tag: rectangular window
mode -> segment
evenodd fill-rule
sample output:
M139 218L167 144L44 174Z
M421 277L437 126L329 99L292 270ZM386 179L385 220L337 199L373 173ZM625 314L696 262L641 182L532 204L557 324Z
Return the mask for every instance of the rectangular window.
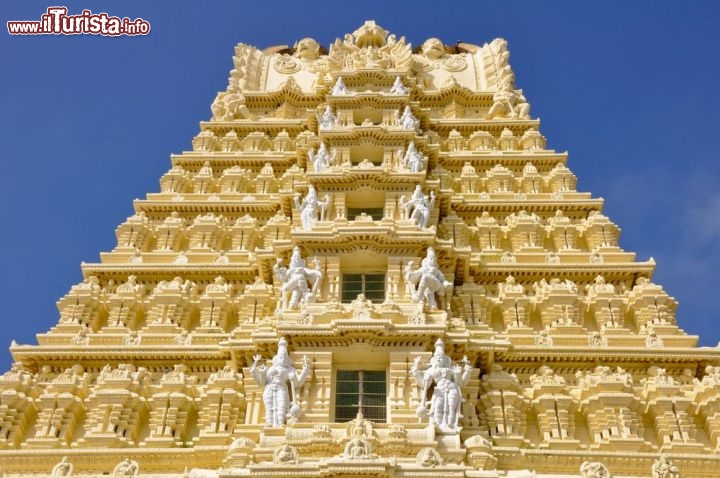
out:
M347 219L351 221L355 219L355 217L359 216L364 213L372 217L373 220L378 221L383 219L384 215L384 208L375 208L371 207L361 208L348 207L347 212Z
M364 294L366 298L374 302L382 302L385 297L384 289L385 283L385 273L375 273L365 274L360 273L356 274L342 274L342 303L349 303L356 299L359 294Z
M362 410L365 419L376 422L386 422L386 371L350 371L337 371L335 406L335 422L347 422L355 419L359 410Z

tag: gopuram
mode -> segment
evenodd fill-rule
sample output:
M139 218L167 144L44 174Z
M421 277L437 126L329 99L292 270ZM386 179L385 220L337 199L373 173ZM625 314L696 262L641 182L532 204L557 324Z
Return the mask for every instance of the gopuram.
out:
M548 148L527 99L516 85L505 40L449 46L434 37L416 47L370 21L325 48L312 39L264 50L237 44L227 89L218 94L189 151L173 156L170 170L160 178L160 191L134 203L134 214L117 228L117 247L82 267L84 279L58 301L59 322L32 345L12 344L13 367L0 377L0 464L3 476L311 477L660 478L720 477L720 348L702 348L676 324L676 300L652 280L654 261L639 261L619 246L620 228L602 213L603 201L576 189L576 177L566 165L567 155Z

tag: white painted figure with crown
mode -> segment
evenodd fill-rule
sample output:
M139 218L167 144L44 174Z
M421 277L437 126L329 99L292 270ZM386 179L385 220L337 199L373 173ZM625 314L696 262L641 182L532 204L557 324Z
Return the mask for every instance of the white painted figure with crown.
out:
M405 196L400 197L400 205L403 209L405 218L410 219L416 223L419 228L423 229L427 227L430 217L430 212L434 206L435 202L435 195L434 190L430 192L429 196L424 196L421 185L416 185L416 187L410 198L405 202Z
M256 381L263 389L263 400L265 407L265 419L268 426L276 427L284 425L287 419L295 423L301 414L301 408L298 399L298 391L312 372L307 355L303 357L303 367L300 373L294 368L288 353L286 340L282 337L278 343L278 352L272 359L272 365L268 367L260 363L262 359L261 355L254 356L254 361L250 371Z
M435 293L444 298L445 294L445 289L452 286L452 283L446 280L444 275L438 266L436 255L433 248L428 248L426 256L421 262L421 267L414 271L412 269L413 261L409 262L405 269L405 278L412 286L412 301L417 302L424 301L431 309L436 309L438 305L435 297Z
M421 356L416 358L410 371L421 391L421 403L417 410L417 415L422 418L429 416L431 421L442 433L457 433L459 429L458 424L461 417L462 389L468 382L472 368L465 356L462 361L463 366L456 364L454 366L449 356L445 354L443 341L438 339L435 344L435 351L430 359L429 368L420 371ZM428 408L427 393L434 384L434 389L430 398Z
M322 172L330 168L337 156L337 151L334 147L331 153L329 152L324 142L319 145L317 153L316 154L313 147L308 150L308 157L313 167L313 171L317 173Z
M299 247L295 246L288 267L281 266L282 259L278 258L274 268L274 273L276 277L282 284L280 287L281 295L281 302L279 306L280 311L285 311L297 307L301 301L308 302L312 300L316 293L323 275L319 268L319 261L315 260L315 269L307 268L305 260L301 256ZM312 284L311 289L308 285L308 280Z
M326 193L325 200L319 200L316 190L311 184L308 188L308 193L304 199L300 202L300 193L296 193L294 197L294 201L297 208L300 212L300 218L303 230L311 230L319 220L325 220L326 213L330 204L330 197Z

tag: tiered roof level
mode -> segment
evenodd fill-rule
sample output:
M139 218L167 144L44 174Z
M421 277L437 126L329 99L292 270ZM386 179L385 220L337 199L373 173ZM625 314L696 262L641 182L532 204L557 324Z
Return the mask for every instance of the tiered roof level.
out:
M134 203L135 213L117 228L117 246L97 263L83 263L84 279L58 301L59 322L33 345L12 345L14 366L0 378L0 463L6 476L29 474L75 475L232 476L520 477L583 476L712 477L720 467L720 350L701 347L675 323L676 301L651 280L655 264L619 247L620 228L602 213L603 200L576 190L577 179L567 166L567 154L550 149L511 70L506 41L448 46L433 37L416 48L370 21L325 49L312 39L263 50L239 43L227 89L218 94L189 151L172 156L172 167L160 180L160 191Z

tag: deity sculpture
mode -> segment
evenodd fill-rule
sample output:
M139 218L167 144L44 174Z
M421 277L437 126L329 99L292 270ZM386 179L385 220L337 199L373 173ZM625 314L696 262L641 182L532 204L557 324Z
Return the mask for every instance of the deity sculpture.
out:
M612 478L612 476L608 469L603 463L599 462L592 462L586 461L581 464L580 469L580 474L581 478Z
M510 73L502 82L499 90L493 96L493 104L487 114L484 115L485 119L503 118L520 119L529 119L530 106L523 94L521 90L516 90L513 77Z
M303 368L300 373L294 368L288 353L286 340L282 337L278 343L278 352L272 359L272 365L268 367L260 362L263 356L259 355L254 356L254 362L250 369L255 380L263 389L263 399L265 406L265 419L268 426L276 427L284 425L287 419L295 421L300 417L301 409L298 399L298 390L304 383L312 371L307 356L303 357Z
M320 56L320 46L317 41L311 38L305 38L300 40L295 44L293 56L297 57L304 61L312 61L317 60Z
M403 195L400 199L400 206L404 209L405 217L414 221L418 227L422 229L427 227L429 221L431 209L434 207L435 199L434 191L431 191L429 196L423 196L422 187L418 184L408 202Z
M319 200L314 186L310 185L308 189L308 193L304 199L300 202L300 193L296 193L294 197L294 201L297 208L300 212L300 217L302 224L302 228L305 230L311 230L319 220L325 220L325 217L330 201L329 195L326 195L324 200Z
M652 478L680 478L680 473L678 467L670 463L669 458L665 455L661 455L653 464L651 468L651 472Z
M424 156L417 149L413 141L411 141L405 153L402 158L401 165L404 168L409 170L414 173L422 171L424 164Z
M319 269L319 263L316 259L315 269L306 268L306 261L301 257L299 247L295 247L288 267L281 266L282 259L278 258L274 270L274 274L282 284L280 288L281 294L281 303L278 308L282 311L297 307L301 300L307 302L313 299L320 284L322 273ZM308 280L312 283L311 289L308 286Z
M338 96L343 96L351 94L351 93L347 88L342 77L343 76L339 76L335 84L331 90L331 95Z
M421 48L422 54L426 57L431 60L435 60L439 59L445 55L445 48L441 40L437 38L428 38L423 44Z
M126 458L121 462L116 465L113 471L113 476L135 476L139 475L139 466L137 462L128 458Z
M419 129L420 122L413 114L410 106L406 106L401 116L398 118L397 123L399 126L406 130L413 130L418 131Z
M230 85L226 91L218 94L211 106L211 110L213 114L213 119L219 121L230 121L234 119L238 116L248 119L255 119L255 117L250 111L246 105L246 100L240 89L234 85Z
M396 76L395 80L389 92L390 94L397 95L405 95L409 93L409 91L403 84L400 76Z
M52 469L51 476L55 477L72 476L74 468L71 462L69 462L68 457L64 456Z
M335 160L338 151L333 147L332 155L327 149L326 144L322 142L316 154L313 147L308 150L308 157L313 165L314 172L322 172L328 169Z
M421 267L414 271L412 269L413 261L409 262L405 269L405 278L411 286L412 290L412 301L417 302L423 301L432 309L437 308L437 302L434 295L445 297L445 289L452 286L452 283L446 280L444 275L438 266L435 252L432 248L428 248L426 256L421 262Z
M430 360L430 366L424 371L419 370L421 358L416 358L411 369L411 373L421 391L421 403L417 410L417 415L422 418L429 415L431 423L438 427L441 432L454 433L458 432L458 424L461 417L462 389L468 382L472 368L465 356L462 361L463 366L453 364L451 358L445 354L443 341L439 339L435 344L435 351ZM430 408L427 408L428 402L426 402L428 391L434 384L434 389L429 402Z
M333 113L332 109L328 104L324 109L323 113L318 115L319 130L322 131L332 130L336 126L337 122L337 117Z

